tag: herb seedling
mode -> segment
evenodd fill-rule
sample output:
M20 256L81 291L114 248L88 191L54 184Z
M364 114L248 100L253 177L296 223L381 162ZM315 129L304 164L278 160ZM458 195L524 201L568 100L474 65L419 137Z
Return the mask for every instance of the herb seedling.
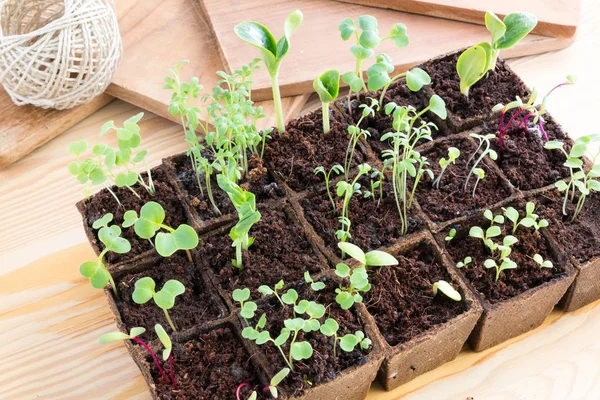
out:
M542 256L539 254L535 254L532 259L541 267L539 268L553 268L553 263L549 260L544 260Z
M446 170L449 165L454 164L460 155L460 149L453 147L448 147L448 159L443 157L439 160L439 164L441 169L440 173L436 180L434 181L432 186L439 189L439 187L442 178Z
M484 233L483 229L477 226L475 226L470 228L469 235L471 237L481 239L484 243L487 248L493 253L496 249L496 244L490 239L497 237L501 235L501 228L498 226L490 226Z
M455 228L452 228L449 232L447 236L446 236L444 240L448 243L452 241L454 238L457 232Z
M219 187L227 193L235 208L238 214L238 223L232 227L229 234L233 242L232 246L236 248L236 259L232 261L233 266L239 269L243 269L242 250L246 250L254 243L254 238L249 236L249 232L253 225L260 221L261 215L258 210L257 212L255 195L248 191L242 189L235 183L222 174L217 176L217 180Z
M145 332L145 328L135 327L131 329L129 335L121 332L114 332L108 333L103 335L98 338L98 344L105 344L117 341L126 340L130 340L134 341L140 345L149 353L153 360L157 368L161 374L166 383L170 383L164 370L161 366L155 353L151 349L145 342L137 337ZM175 382L173 381L173 385L175 386Z
M364 197L367 198L371 197L374 201L376 197L376 191L379 190L378 206L381 201L383 196L383 184L384 174L379 170L375 167L373 167L370 177L370 190L364 190Z
M520 216L518 211L512 207L503 208L504 214L508 220L512 222L513 226L512 231L513 235L515 233L519 226L523 226L527 228L534 228L536 233L542 228L546 228L548 225L548 221L544 219L538 221L539 217L538 215L534 213L535 209L535 204L532 202L528 202L525 209L526 213L525 217L519 221Z
M145 204L141 207L139 218L135 210L130 210L124 213L124 218L123 227L127 227L134 226L135 231L138 236L144 239L150 239L156 236L155 241L155 247L159 255L167 258L179 250L185 250L189 261L192 262L190 250L195 248L199 243L197 234L193 228L186 224L179 225L176 229L164 224L165 212L162 206L158 203L152 201ZM157 232L162 229L168 232Z
M331 178L332 173L335 173L335 175L339 175L344 173L344 169L340 164L334 164L327 172L323 166L316 167L314 171L315 175L318 175L319 173L323 174L325 181L326 190L330 201L331 201L332 207L334 214L337 213L336 206L332 196L329 183Z
M288 368L284 368L277 373L277 374L272 377L269 383L269 386L264 390L267 391L267 389L273 398L278 398L278 394L277 385L283 381L288 375L290 373L290 369Z
M391 84L395 82L402 77L406 77L406 84L410 91L418 92L422 87L431 83L431 79L427 72L420 68L414 68L406 72L400 73L393 77L388 76L394 69L391 58L385 54L381 54L376 57L376 63L371 66L367 71L368 81L368 89L374 91L382 89L379 100L379 104L383 105L386 93Z
M545 144L545 148L549 150L553 150L557 149L561 150L567 159L564 164L570 171L571 178L568 182L564 180L560 180L555 183L556 188L561 192L565 192L563 204L563 214L567 216L566 205L568 200L574 201L577 190L579 194L572 220L575 220L581 211L588 195L592 192L600 192L600 181L596 178L600 178L600 163L598 163L600 155L600 149L590 158L592 166L587 172L584 165L582 157L588 153L588 145L600 142L600 135L591 135L578 138L569 152L564 149L564 144L559 141L550 141Z
M284 306L284 304L280 297L278 293L279 290L283 289L284 285L284 281L281 280L272 288L267 285L263 285L259 286L257 290L264 296L275 295L275 296L279 301L282 306Z
M465 267L469 265L472 261L472 257L468 256L462 261L456 264L456 268L460 269Z
M341 227L336 233L336 237L341 241L344 242L351 237L350 231L351 223L349 216L349 204L353 195L361 193L361 185L358 181L362 176L366 175L370 172L371 168L368 164L362 164L358 166L358 173L352 182L348 182L344 180L338 182L337 185L336 192L337 196L343 198L342 203L342 211L339 217L338 217Z
M361 137L365 139L370 136L370 132L360 128L362 121L367 117L375 115L375 107L377 107L377 101L374 99L370 99L371 101L370 105L362 104L358 107L362 108L362 115L358 122L354 125L348 126L349 140L344 159L344 172L347 181L348 179L348 175L352 166L352 162L354 158L355 149Z
M106 253L110 251L120 254L127 254L131 249L131 244L127 239L120 237L121 233L121 229L118 225L107 226L113 219L113 214L109 213L95 221L92 226L95 229L99 229L98 234L99 240L104 244L104 248L96 260L84 262L80 267L80 274L89 280L91 284L94 288L101 289L105 287L110 282L115 297L119 300L119 297L114 280L105 265L103 260Z
M494 216L493 212L490 210L485 210L483 216L484 214L484 218L490 221L490 225L496 224L504 224L505 220L503 215L499 214Z
M149 277L143 277L136 281L135 285L135 289L132 295L133 301L138 304L145 304L151 299L153 299L156 305L163 310L166 318L173 331L177 331L168 312L174 305L176 296L185 293L185 288L182 283L176 280L168 280L160 291L155 292L156 285L153 279Z
M331 69L325 72L313 80L313 87L319 96L322 104L323 132L326 134L330 132L329 103L335 100L339 94L339 89L340 71Z
M532 15L528 13L509 13L502 21L492 12L486 12L485 19L485 24L488 30L491 34L491 43L486 42L482 42L469 48L462 53L459 58L456 67L460 80L460 92L468 97L469 89L485 75L487 71L495 69L497 60L500 50L508 49L514 46L530 32L534 29L537 24L537 19Z
M234 31L243 41L259 49L264 63L271 78L274 104L276 113L277 127L280 134L285 133L285 126L281 101L280 91L278 81L279 68L284 56L288 53L290 46L290 39L301 23L303 19L303 15L298 9L287 16L284 25L284 35L277 42L267 27L257 22L244 22L235 26Z
M472 197L475 198L475 195L477 187L480 181L485 178L485 172L483 169L479 168L474 168L472 171L474 175L475 175L477 179L473 188Z
M480 163L481 163L486 155L493 160L497 160L498 156L496 152L491 148L490 140L496 136L492 134L480 135L475 133L471 133L470 136L478 140L478 146L467 161L466 166L468 167L475 158L475 157L481 149L481 154L473 164L466 178L465 183L464 190L467 191L468 185L471 175L475 174L479 182L485 175L485 171L482 177L481 171L476 172ZM473 190L473 198L474 196L475 190Z
M549 139L543 125L544 121L543 117L546 113L546 105L548 96L555 90L563 86L570 85L574 85L576 80L576 76L570 75L566 77L566 81L559 84L549 91L543 98L542 103L539 109L535 104L537 97L537 90L534 88L526 104L517 96L515 101L510 102L506 106L502 104L498 104L491 110L495 112L501 111L498 134L500 151L502 152L503 148L503 138L508 132L513 123L517 121L517 118L522 117L521 121L517 123L517 127L527 128L528 121L532 119L533 124L537 124L538 127L545 140L548 141ZM517 109L507 123L505 123L505 116L508 111L513 109Z
M433 283L432 287L433 293L434 298L439 291L445 295L449 298L457 302L462 300L460 293L446 281L442 280L438 280L437 282Z
M508 269L515 269L518 267L516 263L509 258L503 258L501 263L499 266L494 259L487 259L484 263L485 268L489 269L496 268L496 273L495 280L498 281L500 276L501 272Z

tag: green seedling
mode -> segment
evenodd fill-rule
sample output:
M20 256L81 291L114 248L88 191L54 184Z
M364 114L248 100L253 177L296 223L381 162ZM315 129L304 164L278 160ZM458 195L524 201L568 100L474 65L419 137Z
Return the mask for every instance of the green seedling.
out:
M378 206L383 198L383 182L384 176L383 172L372 166L372 171L370 177L370 190L364 190L363 193L365 198L372 198L374 201L376 198L376 193L378 189L379 191Z
M500 276L501 272L508 269L517 269L517 264L509 258L504 258L499 266L494 259L487 259L484 263L485 268L489 269L496 268L496 273L495 280L498 281Z
M98 344L105 344L117 341L128 340L132 340L140 345L149 353L165 382L169 383L169 380L156 355L146 343L137 336L143 334L147 329L139 327L135 327L130 329L130 333L126 334L121 332L113 332L102 335L98 339ZM174 378L171 383L176 387Z
M539 268L553 268L553 264L552 261L548 260L544 260L542 256L539 254L535 254L532 259L541 267Z
M469 48L462 53L459 58L456 67L460 80L460 90L463 95L468 96L470 87L479 81L489 71L495 69L497 60L500 50L508 49L514 46L530 32L534 29L537 24L537 19L532 15L528 13L509 13L502 21L492 12L487 12L485 16L485 23L487 28L491 35L491 42L482 42Z
M368 89L374 91L382 89L379 100L379 104L383 105L386 93L391 84L405 76L407 87L414 92L418 92L422 87L431 83L431 79L427 72L420 68L414 68L406 72L400 73L391 78L389 74L395 70L391 58L385 54L381 54L376 57L376 63L367 69L368 83Z
M261 54L262 59L271 78L274 104L275 104L277 127L280 134L285 133L285 126L281 101L280 91L278 81L279 68L284 57L289 51L291 37L303 20L303 15L298 9L287 16L284 25L284 36L277 41L267 27L257 22L244 22L237 25L234 28L235 33L245 42L259 49Z
M491 239L501 235L501 228L498 226L491 226L484 232L482 228L475 226L470 228L469 236L474 238L481 239L486 247L488 247L492 253L496 250L496 244Z
M532 202L528 202L525 209L526 213L525 217L519 221L520 216L518 211L512 207L503 208L504 214L508 220L512 222L513 226L512 231L513 235L517 230L520 225L526 228L534 228L536 233L542 228L546 228L548 225L548 221L544 219L538 221L539 217L538 215L534 213L535 209L535 204Z
M490 210L485 210L483 215L486 220L490 221L490 225L496 224L503 225L505 221L504 216L499 214L494 216L493 212Z
M144 304L153 299L156 305L163 310L166 318L173 331L177 330L174 325L168 312L175 304L175 298L179 295L185 293L185 288L182 283L176 280L168 280L160 291L155 292L156 285L153 279L149 277L144 277L135 282L135 289L132 295L133 301L138 304Z
M485 178L485 172L483 169L479 168L474 168L472 171L475 176L477 179L473 188L472 197L475 198L475 195L477 187L480 181Z
M456 264L456 268L460 269L465 267L469 265L472 261L472 257L468 256L466 257L465 257L463 261L459 262Z
M344 159L344 171L346 180L348 180L354 157L356 147L361 137L362 138L366 139L370 136L370 132L359 127L364 119L370 116L374 116L377 105L377 100L370 98L370 104L362 104L358 107L363 110L361 116L356 125L348 125L349 140Z
M280 297L278 293L279 290L283 289L284 285L284 282L285 281L281 280L272 288L266 285L262 285L258 287L258 291L264 296L275 295L275 296L279 301L282 306L284 306L284 304Z
M258 210L257 212L255 195L248 191L242 189L235 183L222 174L217 176L217 180L219 187L227 193L235 208L238 214L238 223L231 228L229 235L233 241L232 245L236 250L236 259L232 261L233 266L239 269L243 269L242 250L247 250L254 242L254 238L249 236L249 232L253 225L260 221L261 215Z
M560 180L555 183L556 188L561 192L564 192L563 210L563 214L567 215L566 205L569 199L574 202L577 190L579 194L572 220L575 220L581 211L588 195L593 192L600 192L600 165L599 161L600 153L600 148L594 153L589 154L589 145L600 143L600 135L588 135L576 139L573 146L569 152L566 151L562 142L558 141L550 141L545 144L545 148L549 150L561 150L567 159L564 164L570 171L570 181ZM584 168L584 163L582 159L587 154L591 159L591 168L588 169Z
M248 301L250 297L250 291L247 287L243 289L235 289L232 293L232 299L240 304L240 315L248 324L248 319L253 318L257 309L257 304L251 301ZM260 328L264 328L264 323L266 323L266 316L263 318L261 317L258 324Z
M164 224L165 212L162 206L158 203L152 201L145 204L141 207L139 218L135 210L130 210L124 213L124 218L123 227L127 227L134 226L135 231L138 236L144 239L150 239L155 237L155 247L159 255L167 258L179 250L185 250L189 261L192 262L190 250L194 249L198 244L199 240L197 234L193 228L186 224L181 224L176 229ZM157 232L162 229L167 232Z
M324 283L320 281L315 282L310 275L309 271L305 271L304 275L304 279L307 284L310 284L312 290L316 292L321 290L325 288L325 283Z
M104 248L96 260L84 262L80 267L80 274L89 280L91 284L94 288L101 289L105 287L110 282L115 298L119 299L119 297L114 280L105 265L103 259L107 252L111 251L118 254L127 254L131 249L131 244L127 239L120 237L121 233L121 228L116 225L109 226L108 224L113 220L113 215L110 213L95 221L92 226L95 229L99 229L98 234L99 240L104 244Z
M177 390L177 387L175 379L172 352L172 342L170 338L164 328L159 324L155 324L154 328L157 335L160 341L163 345L164 349L162 355L164 361L169 361L169 366L171 381L175 390Z
M352 198L355 194L361 194L361 184L358 182L361 177L368 174L372 170L369 164L362 164L358 166L358 173L352 182L348 182L344 180L337 182L336 191L337 196L342 198L342 211L338 219L340 223L341 227L336 233L337 240L344 242L349 238L351 238L350 229L351 225L351 221L349 217L349 205Z
M433 296L435 297L439 291L445 295L449 298L457 302L462 300L461 294L451 285L446 281L440 280L432 284Z
M269 383L269 386L265 389L269 391L269 392L273 398L278 398L278 394L277 385L278 385L288 376L290 372L290 368L284 368L277 373L277 374L272 377Z
M465 183L464 190L467 191L468 189L468 185L471 175L475 174L479 182L485 175L485 171L482 175L480 171L476 171L477 169L482 170L482 169L478 167L483 160L485 156L489 156L489 158L495 161L498 157L497 153L491 147L490 140L496 136L493 134L481 135L473 133L469 134L473 138L478 140L478 146L467 161L466 165L467 169L475 157L481 149L480 157L476 159L471 168L466 178ZM475 190L473 190L473 198L474 196Z
M363 350L365 350L369 348L371 344L371 340L365 337L363 331L358 331L353 334L347 334L341 337L338 337L339 325L333 318L328 318L321 324L320 331L322 334L328 337L333 337L333 354L335 358L337 355L337 344L339 340L341 350L347 352L351 352L355 349L357 345Z
M331 203L334 214L337 213L336 206L331 193L330 187L330 183L332 172L336 175L340 175L340 174L344 173L344 169L340 164L336 164L330 168L327 172L323 166L316 167L314 171L315 175L321 174L324 176L326 189L329 199Z
M314 79L313 83L313 87L319 96L322 104L323 132L326 134L330 132L329 104L337 98L339 94L339 88L340 74L339 70L329 70Z
M449 232L447 236L446 236L444 240L448 243L452 241L455 237L457 232L455 228L452 228Z
M438 161L441 169L440 173L436 180L434 181L432 186L439 189L439 187L442 178L446 170L449 165L454 164L460 155L460 150L454 147L448 147L448 159L442 158Z

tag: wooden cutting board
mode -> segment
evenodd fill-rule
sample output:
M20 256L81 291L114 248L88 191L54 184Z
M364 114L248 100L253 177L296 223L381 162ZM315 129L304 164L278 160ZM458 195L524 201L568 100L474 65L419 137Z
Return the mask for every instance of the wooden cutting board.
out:
M212 36L208 22L196 0L120 0L116 3L119 25L124 45L124 58L107 92L116 97L161 116L179 123L167 110L171 97L171 91L163 89L166 69L174 67L177 62L184 60L190 61L182 70L182 79L187 80L193 76L197 76L201 84L210 91L217 82L217 71L224 69L220 59L216 42ZM295 115L305 102L305 97L283 99L283 108L289 117ZM261 128L275 124L272 102L261 103L267 116L262 122ZM232 64L234 69L253 59L247 57L241 64Z
M406 25L411 42L408 47L398 49L389 41L383 42L376 52L391 55L398 72L437 55L489 39L489 34L485 27L467 23L401 12L332 1L314 0L272 0L267 3L263 0L195 0L202 4L220 46L221 58L226 69L230 70L260 55L258 50L241 41L233 31L234 25L245 20L253 20L263 23L272 30L278 39L283 33L283 21L290 12L300 8L304 15L304 21L291 40L291 49L282 64L279 76L282 95L288 96L311 92L313 78L327 69L334 68L346 72L354 69L355 62L349 51L351 43L342 41L337 26L343 18L370 14L378 19L381 33L388 32L394 23L401 22ZM514 47L501 53L501 57L508 58L540 53L567 47L575 38L553 38L536 35L530 35ZM256 72L253 94L257 99L272 98L270 79L266 70Z
M553 37L573 37L576 33L580 18L580 0L539 0L517 1L471 0L336 0L343 2L383 8L472 23L483 25L485 12L490 10L501 16L514 12L528 12L535 15L538 19L538 24L533 32L538 34Z

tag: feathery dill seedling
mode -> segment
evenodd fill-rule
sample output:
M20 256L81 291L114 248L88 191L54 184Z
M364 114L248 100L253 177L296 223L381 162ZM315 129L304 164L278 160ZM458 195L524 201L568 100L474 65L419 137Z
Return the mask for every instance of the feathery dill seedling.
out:
M327 194L332 205L333 213L337 213L336 206L331 193L330 186L329 181L330 183L332 173L335 173L335 175L339 175L344 173L344 169L340 164L336 164L330 168L329 171L325 171L325 167L321 166L317 167L314 171L315 175L322 174L324 177Z

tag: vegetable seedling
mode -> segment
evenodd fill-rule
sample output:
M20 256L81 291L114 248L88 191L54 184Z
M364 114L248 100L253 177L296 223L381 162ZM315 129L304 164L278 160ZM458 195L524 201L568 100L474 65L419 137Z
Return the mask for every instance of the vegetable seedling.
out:
M159 255L165 257L169 257L179 250L185 250L189 261L192 262L190 250L195 248L199 242L197 234L193 228L186 224L179 225L176 229L164 224L165 212L162 206L158 203L152 201L145 204L141 207L139 218L135 210L130 210L124 213L124 218L123 227L127 227L134 226L135 231L138 236L144 239L150 239L156 236L155 241L155 247ZM162 229L168 232L157 232Z
M330 168L327 172L323 166L316 167L314 171L315 175L321 174L324 176L326 189L329 199L332 205L333 213L337 213L336 206L332 196L329 183L331 178L332 173L335 173L335 175L339 175L344 173L344 169L340 164L336 164Z
M307 284L310 284L312 290L316 292L321 290L325 288L325 283L320 281L315 282L310 275L309 271L305 271L304 275L304 279Z
M479 168L474 168L472 171L474 175L475 175L477 179L473 188L472 197L475 198L475 195L477 187L480 181L485 178L485 172L483 169Z
M534 228L537 233L541 228L545 228L549 225L547 219L543 219L538 222L539 216L534 213L535 209L535 204L532 202L528 202L525 209L526 213L525 217L519 221L520 216L518 211L512 207L503 208L504 214L508 220L512 222L513 226L512 231L513 235L517 230L520 225L527 228Z
M485 268L489 269L496 268L496 273L495 280L498 281L500 276L501 272L508 269L517 269L517 264L509 258L504 258L499 266L494 259L487 259L484 263Z
M377 100L370 98L370 104L362 104L358 107L362 109L361 117L355 125L348 126L349 140L344 159L344 171L346 180L348 180L356 147L361 137L365 139L370 136L370 132L359 127L365 118L375 115L375 107L377 107Z
M535 254L532 259L541 267L539 268L553 268L553 263L549 260L544 260L542 256L539 254Z
M284 304L280 297L278 293L279 290L283 289L284 285L284 281L281 280L272 288L266 285L263 285L259 286L257 290L264 296L275 295L275 296L279 301L282 306L284 306Z
M449 232L447 236L446 236L444 240L448 243L452 241L455 237L457 232L455 228L452 228Z
M503 215L499 214L494 216L493 212L490 210L485 210L483 216L484 214L484 218L490 221L490 225L497 224L504 224L505 220Z
M349 205L352 198L355 194L361 194L361 185L358 181L363 176L369 174L371 167L367 164L362 164L358 166L358 173L352 182L348 182L344 180L337 182L336 191L337 196L342 198L342 211L338 219L340 223L341 227L336 233L337 240L344 242L351 237L350 231L351 223L349 216Z
M94 288L101 289L105 287L110 281L115 298L120 299L112 276L104 264L103 259L107 252L111 251L118 254L127 254L131 249L131 244L127 239L120 237L121 233L121 229L118 225L107 226L113 219L113 214L109 213L95 221L92 226L95 229L99 229L98 234L99 240L104 244L104 248L96 260L84 262L80 267L80 274L89 280L91 284Z
M227 193L235 208L238 214L238 223L230 229L229 236L233 241L232 245L236 250L236 259L232 261L233 266L239 269L243 269L242 250L247 250L254 242L254 238L249 236L249 232L253 225L260 221L261 215L258 210L257 212L255 195L248 191L242 189L234 182L222 174L217 176L217 180L219 187Z
M478 140L478 146L467 161L466 166L468 167L475 158L475 157L481 149L481 154L473 164L466 178L465 183L464 190L467 191L469 182L471 175L475 174L479 182L485 175L485 171L482 175L481 171L476 171L477 169L482 170L481 168L478 168L479 165L483 160L486 155L491 159L495 161L498 157L497 153L491 147L490 140L496 136L494 134L480 135L475 133L471 133L470 136L473 138ZM475 190L473 190L473 198L474 196Z
M439 189L439 187L442 178L446 170L449 165L454 164L460 155L460 149L453 147L448 147L448 159L443 157L439 160L439 164L441 169L440 173L436 180L434 181L432 186Z
M442 293L451 299L458 302L462 300L461 294L451 285L447 281L443 280L440 280L432 284L433 295L434 297L437 295L438 291Z
M456 69L460 78L460 89L461 93L468 97L470 87L483 78L487 71L494 70L500 50L508 49L514 46L530 32L534 29L537 24L536 17L528 13L513 13L507 14L503 21L492 12L486 12L485 17L485 24L491 35L491 42L482 42L467 49L460 56L457 62Z
M339 86L340 74L339 70L333 70L333 69L325 72L313 80L313 87L319 96L322 104L323 132L326 134L330 132L329 104L337 98L339 94Z
M175 380L173 360L172 351L172 342L170 338L164 328L159 324L155 324L154 328L157 335L164 347L162 355L164 361L169 361L169 366L171 381L174 389L177 390L176 380Z
M247 287L243 289L235 289L232 293L232 299L240 304L240 316L245 319L243 320L248 324L247 320L253 318L257 309L256 303L249 301L250 297L250 291ZM260 318L258 325L258 327L263 328L266 321L266 315L265 318ZM283 285L280 286L283 287Z
M291 37L303 20L303 15L298 9L287 16L284 25L284 35L277 42L267 27L257 22L244 22L237 25L234 28L235 33L245 42L259 49L264 63L271 78L274 104L276 113L277 127L280 134L285 133L285 125L282 108L280 91L278 81L279 68L284 57L289 51Z
M367 69L368 83L368 89L374 91L382 89L379 100L379 104L383 106L385 95L391 84L405 76L407 87L414 92L418 92L422 87L431 83L431 79L427 72L420 68L414 68L406 72L400 73L393 77L388 76L394 69L391 58L385 54L381 54L376 57L376 63Z
M140 345L149 353L165 382L170 383L164 370L161 366L155 353L151 349L145 342L137 337L142 334L147 330L144 328L139 327L135 327L130 329L130 333L126 334L121 332L114 332L108 333L103 335L98 338L98 344L105 344L117 341L126 340L132 340Z
M179 295L185 293L185 288L183 284L176 280L168 280L160 291L155 292L156 285L153 279L149 277L144 277L135 282L135 289L132 295L133 301L138 304L144 304L153 299L156 305L163 310L166 318L173 331L177 331L168 312L175 304L175 298Z
M466 257L465 257L463 261L459 262L456 264L456 268L460 269L465 267L469 265L472 261L472 257L468 256Z
M278 398L278 394L277 385L278 385L288 376L290 372L290 368L284 368L281 370L270 379L269 386L264 390L267 391L267 389L273 398Z

